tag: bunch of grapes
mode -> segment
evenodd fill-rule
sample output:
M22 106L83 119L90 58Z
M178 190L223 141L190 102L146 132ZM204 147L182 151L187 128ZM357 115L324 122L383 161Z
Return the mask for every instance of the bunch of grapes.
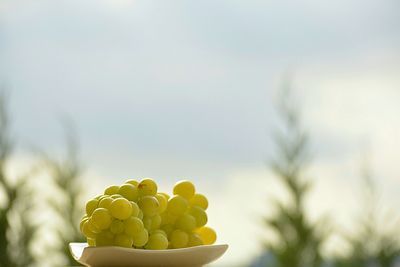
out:
M88 201L86 205L86 215L81 219L80 228L90 246L118 246L130 248L157 249L180 248L213 244L216 239L216 232L211 228L206 226L208 219L206 212L208 201L204 195L196 193L194 185L189 181L180 181L174 186L172 197L165 193L159 193L157 185L154 180L147 178L139 182L135 180L129 180L120 186L109 186L102 195Z

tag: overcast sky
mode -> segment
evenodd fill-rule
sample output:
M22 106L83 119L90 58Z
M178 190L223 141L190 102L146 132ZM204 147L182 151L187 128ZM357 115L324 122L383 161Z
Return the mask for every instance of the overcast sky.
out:
M400 3L396 0L348 0L326 1L315 0L283 1L229 0L173 1L131 0L1 0L0 5L0 81L10 92L14 131L23 145L34 144L58 155L62 150L62 129L58 118L67 115L75 121L80 137L83 158L88 170L87 180L97 179L96 191L108 183L122 182L125 177L153 177L165 187L171 187L176 180L183 178L191 179L211 198L210 221L220 233L221 241L231 244L230 252L219 263L223 265L247 260L258 253L260 227L258 217L268 212L267 198L278 190L265 165L271 154L270 134L275 124L274 102L283 76L288 70L292 73L296 96L303 108L304 119L313 137L314 164L310 172L316 183L310 208L312 218L330 210L339 222L349 226L357 206L358 171L361 155L368 150L383 196L383 203L400 205L399 189L400 127ZM21 152L19 165L27 155Z

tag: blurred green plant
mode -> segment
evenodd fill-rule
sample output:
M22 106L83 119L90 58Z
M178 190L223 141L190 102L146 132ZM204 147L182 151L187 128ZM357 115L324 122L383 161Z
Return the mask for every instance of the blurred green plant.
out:
M270 167L289 195L288 200L284 202L274 199L273 204L275 207L275 214L265 218L265 223L268 229L278 236L276 241L271 240L266 242L266 248L272 255L274 259L271 266L278 267L317 267L322 266L323 262L321 254L321 247L329 232L322 230L323 223L311 223L308 218L304 207L306 199L311 187L311 181L304 179L304 172L307 166L310 162L309 149L309 139L308 134L301 125L300 112L291 98L291 87L289 82L286 82L282 88L281 95L278 107L278 111L282 125L274 134L274 142L276 146L276 156L270 163Z
M12 157L14 148L14 141L10 132L10 122L7 103L7 98L3 91L0 95L0 187L4 196L4 202L0 203L0 266L3 267L35 266L35 259L31 250L31 246L37 226L31 222L29 212L32 207L32 191L28 184L28 179L34 175L34 171L27 173L29 174L18 178L14 183L7 173L8 164Z
M83 187L81 177L83 170L78 156L79 148L77 135L74 126L68 119L64 121L66 137L66 154L63 159L58 160L43 153L42 156L52 179L58 191L62 195L57 195L56 198L63 198L61 202L56 199L50 199L49 203L62 223L56 230L57 235L61 245L60 250L65 259L67 264L71 266L76 265L76 261L72 257L68 245L71 242L84 242L86 241L80 231L79 226L79 222L83 214L84 203L82 201Z
M379 193L371 171L369 162L365 161L362 167L361 178L362 178L363 202L362 214L360 214L358 225L358 231L355 235L347 234L345 237L350 245L350 250L346 256L336 259L335 266L340 267L364 267L368 266L381 267L394 267L400 265L400 244L399 217L392 213L384 217L382 222L378 221L382 219L380 211L383 208L379 206Z

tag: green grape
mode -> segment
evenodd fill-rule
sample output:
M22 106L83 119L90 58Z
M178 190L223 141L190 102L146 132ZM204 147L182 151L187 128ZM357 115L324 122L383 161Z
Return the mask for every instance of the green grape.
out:
M177 229L172 232L170 236L170 243L172 248L183 248L187 246L189 238L187 233L181 230Z
M88 245L93 247L96 246L96 240L91 238L87 238L87 241Z
M167 200L167 202L170 198L170 197L167 193L161 192L159 194L163 195L163 197L164 195Z
M98 207L99 201L96 199L93 199L89 200L86 204L86 214L89 216L91 216L94 210Z
M102 231L93 223L93 219L91 219L93 218L89 219L88 223L88 227L90 231L96 234L100 233Z
M151 230L152 220L151 222L151 217L145 216L142 221L143 221L143 222L145 229L147 229L149 231Z
M161 230L163 230L167 235L169 237L171 233L175 230L174 225L170 224L166 224L162 226L161 225Z
M92 223L99 229L102 230L109 228L109 227L111 224L112 219L107 209L101 208L97 208L93 213L91 218L90 221Z
M149 231L154 230L159 228L161 224L161 216L157 214L155 216L149 217L145 216L143 219L143 221L145 228Z
M131 237L127 235L121 234L119 234L115 236L114 241L114 245L122 247L131 248L133 244L133 241Z
M125 198L131 201L137 201L138 195L138 191L137 187L134 186L130 184L123 184L119 189L118 194L122 195Z
M194 206L198 206L205 210L208 208L208 201L206 197L204 195L200 194L195 194L190 200L190 205Z
M145 229L144 229L138 233L137 234L133 236L133 245L136 247L143 247L148 241L149 236L148 235L148 231Z
M142 220L144 216L143 211L139 209L139 213L138 213L137 217Z
M168 236L167 233L163 230L159 229L154 229L156 230L152 230L150 233L150 235L156 234L160 234L164 235L167 239Z
M82 229L82 231L83 235L87 237L88 238L96 238L96 233L92 232L89 227L89 221L87 221L83 224Z
M216 237L216 233L212 228L205 226L195 230L196 233L198 233L202 240L205 245L209 245L213 244L216 240L217 236Z
M164 235L159 233L155 233L150 235L147 243L145 247L147 249L156 250L160 250L167 249L168 247L168 240Z
M98 207L101 208L109 209L110 206L112 201L113 201L113 198L112 198L108 196L106 197L101 199L99 203Z
M159 193L154 197L156 197L159 203L159 208L158 213L162 213L166 210L168 202L168 200L165 196L165 195Z
M96 246L112 246L114 243L114 235L109 231L103 231L97 235L96 240Z
M125 181L125 184L130 184L136 187L138 186L139 182L138 181L133 179L128 179L130 180Z
M196 226L199 227L203 226L207 223L208 219L208 217L206 213L203 209L198 206L194 206L190 208L189 214L193 216L195 218L196 222Z
M143 212L144 216L148 216L149 217L153 216L157 214L159 209L159 203L157 199L153 196L145 196L140 198L138 203L140 208Z
M189 233L189 236L188 247L198 246L203 245L203 242L199 234L195 233Z
M130 217L132 213L132 206L130 202L127 199L123 198L117 198L116 200L115 198L111 204L109 209L112 216L117 219L124 220Z
M143 231L144 227L143 221L136 217L131 217L124 221L125 234L126 234L133 237L134 236L138 234L139 232Z
M180 181L176 183L173 189L173 194L175 195L179 195L187 199L188 200L192 198L195 193L195 186L190 181L184 180L185 181Z
M187 211L188 207L188 202L184 197L177 195L175 195L168 201L167 210L170 214L177 216L181 215Z
M85 215L82 219L80 223L80 227L79 225L80 229L81 233L82 232L83 226L85 222L89 220L89 218Z
M145 196L150 195L154 196L157 192L157 185L154 180L150 178L142 179L138 186L139 194L141 196Z
M124 222L120 220L115 220L111 223L110 230L113 234L120 234L124 232Z
M136 202L130 201L132 208L132 216L134 217L138 217L140 212L140 209Z
M106 195L110 195L117 194L119 189L119 186L115 185L111 186L110 186L105 189L104 194Z
M111 198L115 199L119 198L123 198L123 196L119 194L115 194L111 195Z
M186 213L185 213L178 218L175 225L177 229L180 229L184 231L189 232L193 231L196 227L196 220L193 216Z

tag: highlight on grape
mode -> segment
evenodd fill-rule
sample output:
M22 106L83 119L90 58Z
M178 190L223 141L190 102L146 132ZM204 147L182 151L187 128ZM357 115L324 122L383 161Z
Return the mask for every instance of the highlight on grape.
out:
M166 193L159 192L157 184L153 179L147 178L140 181L128 180L122 186L113 185L105 189L104 193L86 202L86 213L80 222L80 228L87 240L88 246L117 246L131 248L157 250L183 248L204 245L210 245L215 243L217 236L215 231L206 225L208 220L206 211L208 207L208 200L204 195L197 193L193 183L186 180L178 182L174 185L172 197Z

